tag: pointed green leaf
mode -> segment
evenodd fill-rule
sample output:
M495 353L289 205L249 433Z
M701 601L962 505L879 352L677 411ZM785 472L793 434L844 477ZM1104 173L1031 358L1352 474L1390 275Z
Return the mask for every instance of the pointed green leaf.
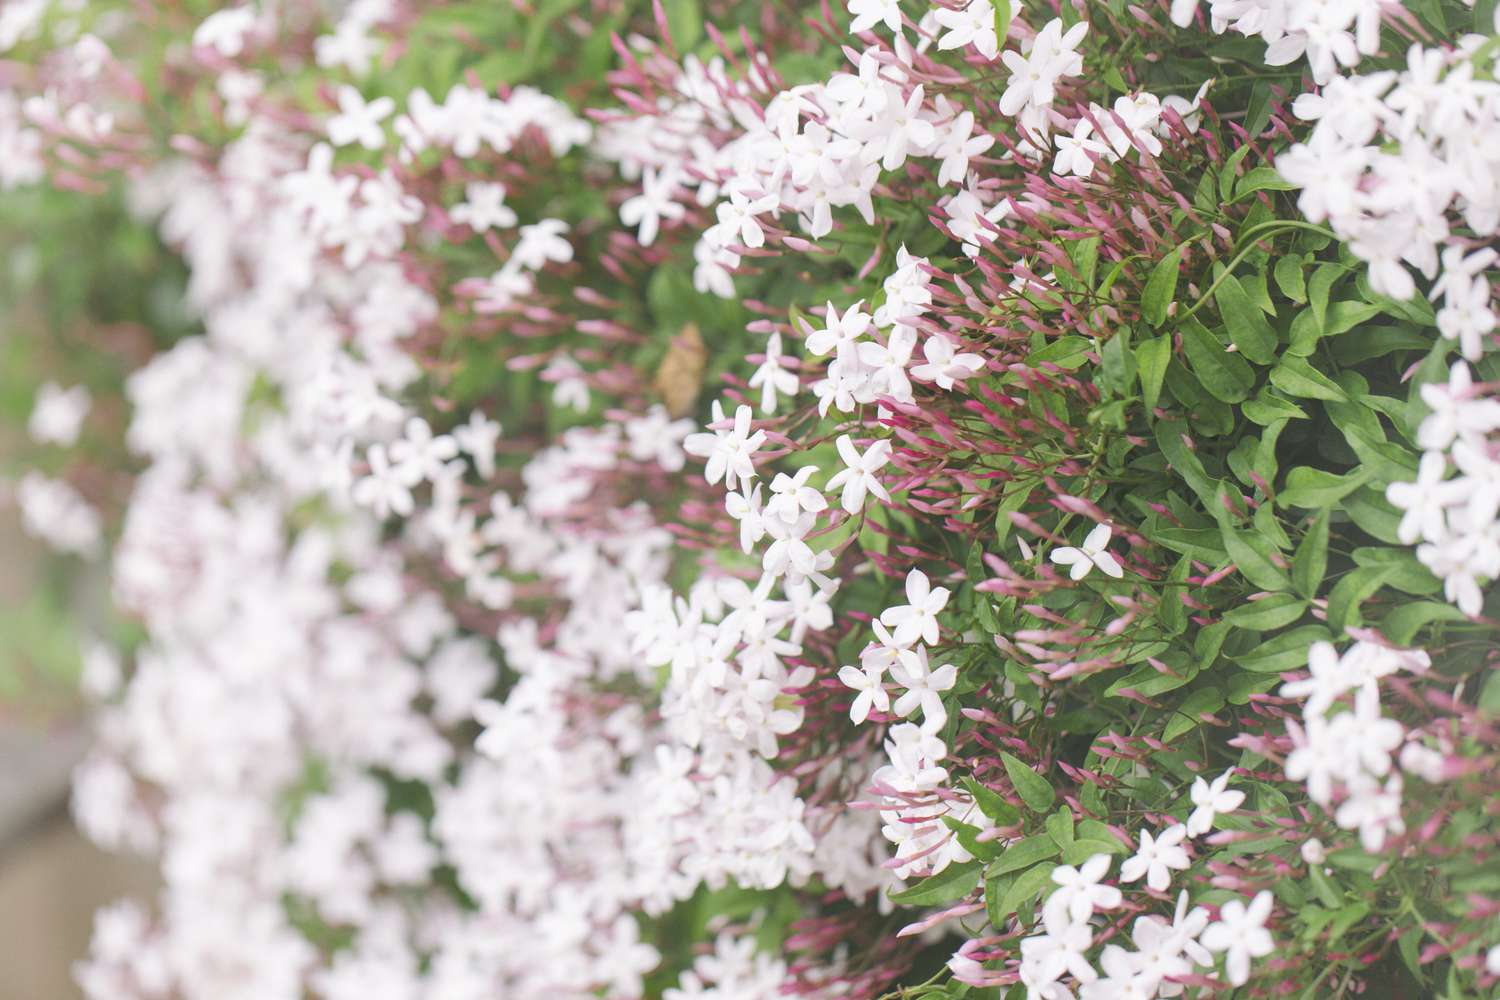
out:
M1059 846L1050 836L1038 834L1019 840L1005 848L998 859L990 864L988 871L991 875L1007 874L1033 865L1042 860L1055 856L1059 850Z
M942 871L923 880L910 888L890 895L892 901L906 905L921 906L931 906L961 898L977 887L982 865L977 860L960 864L951 864Z
M1255 382L1254 372L1244 358L1228 352L1213 334L1194 319L1188 319L1181 327L1184 351L1193 370L1202 386L1214 397L1226 403L1239 403L1247 398Z
M1319 513L1302 540L1293 556L1291 573L1294 587L1299 594L1310 599L1316 595L1326 573L1330 511L1326 508Z
M1038 812L1043 812L1050 808L1055 798L1055 792L1047 781L1014 755L1002 752L1001 756L1007 773L1017 793L1031 810Z
M1174 298L1179 277L1179 270L1184 246L1179 245L1161 261L1154 268L1145 285L1142 296L1142 315L1152 327L1160 327L1167 317L1167 310Z
M1160 398L1161 390L1171 356L1171 339L1169 334L1163 334L1151 339L1144 341L1135 348L1143 399L1147 410L1154 410Z

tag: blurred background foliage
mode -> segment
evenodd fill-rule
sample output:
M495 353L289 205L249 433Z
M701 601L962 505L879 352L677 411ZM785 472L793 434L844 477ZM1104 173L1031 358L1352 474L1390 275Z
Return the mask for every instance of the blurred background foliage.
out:
M130 213L122 186L96 198L39 186L6 191L0 199L0 424L0 480L11 485L29 468L51 475L69 473L113 525L128 499L130 460L123 443L128 414L123 392L126 375L149 356L192 330L192 320L182 307L187 275L181 263L157 238L153 224ZM102 567L47 551L22 535L14 504L5 502L0 525L0 718L13 723L42 725L75 711L80 641L88 633L128 643L131 630L110 613ZM39 386L47 382L86 386L95 402L76 446L66 449L32 442L25 429Z

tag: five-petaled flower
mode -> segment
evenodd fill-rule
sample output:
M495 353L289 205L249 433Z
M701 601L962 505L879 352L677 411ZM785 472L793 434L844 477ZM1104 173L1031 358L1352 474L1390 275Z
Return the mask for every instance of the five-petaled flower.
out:
M1053 549L1050 554L1051 561L1057 564L1071 566L1069 574L1074 581L1084 579L1095 566L1109 576L1117 579L1123 577L1123 569L1115 557L1106 551L1113 531L1108 524L1100 524L1091 530L1081 547L1061 547Z

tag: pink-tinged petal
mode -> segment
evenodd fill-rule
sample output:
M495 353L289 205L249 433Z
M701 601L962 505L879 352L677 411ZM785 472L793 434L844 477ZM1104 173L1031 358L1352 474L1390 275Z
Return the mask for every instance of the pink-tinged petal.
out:
M839 454L847 466L856 467L859 463L859 455L853 444L852 440L847 434L838 438L836 445Z
M1103 853L1093 855L1085 862L1080 871L1083 880L1089 882L1097 882L1108 870L1110 863L1110 855Z
M914 608L923 607L930 589L930 585L926 575L919 570L914 569L909 572L905 582L905 591L909 604Z
M1107 575L1116 579L1122 578L1124 574L1122 566L1114 556L1107 552L1100 552L1093 557L1094 564Z

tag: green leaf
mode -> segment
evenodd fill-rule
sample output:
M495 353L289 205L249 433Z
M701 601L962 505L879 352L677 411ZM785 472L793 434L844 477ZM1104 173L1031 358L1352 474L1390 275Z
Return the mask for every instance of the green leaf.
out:
M1260 425L1267 426L1279 420L1298 419L1308 419L1308 414L1302 408L1278 395L1268 387L1263 387L1254 398L1243 403L1241 409L1247 418Z
M890 894L889 898L894 902L905 905L930 906L961 898L977 887L982 865L978 860L960 864L951 864L942 871L923 880L916 885L900 892Z
M1004 920L1017 911L1019 907L1035 898L1039 892L1051 883L1051 872L1055 866L1050 862L1044 862L1021 873L1014 881L1006 892L998 907L1000 919Z
M1160 327L1167 317L1167 311L1175 296L1184 245L1179 245L1156 265L1145 284L1142 295L1142 315L1152 327Z
M1293 585L1297 592L1310 599L1316 595L1326 573L1330 514L1326 508L1318 514L1293 555L1291 572Z
M1409 548L1390 548L1375 546L1356 548L1351 555L1358 566L1380 567L1388 570L1387 583L1394 588L1415 595L1428 595L1441 590L1442 584Z
M1411 327L1399 326L1374 326L1361 331L1360 336L1341 338L1331 343L1330 351L1335 361L1341 365L1353 365L1398 351L1420 350L1426 352L1432 348L1432 334Z
M991 875L1007 874L1035 864L1045 859L1055 856L1060 850L1059 846L1050 836L1038 834L1023 839L1004 848L999 858L990 864L988 871Z
M1021 812L992 790L982 785L972 778L962 778L961 784L973 797L980 810L997 826L1008 826L1021 822Z
M1402 514L1385 499L1382 492L1367 486L1354 492L1344 499L1342 507L1356 525L1374 537L1390 545L1402 545L1397 531Z
M1250 138L1254 139L1264 131L1270 119L1272 94L1270 83L1264 79L1258 79L1253 85L1245 119L1245 128Z
M1339 386L1320 372L1312 368L1304 359L1287 355L1270 374L1270 382L1277 388L1293 397L1341 401L1347 401L1347 396Z
M1240 165L1253 148L1247 144L1241 146L1228 156L1220 169L1218 179L1218 189L1220 199L1226 202L1230 200L1237 177L1237 172Z
M998 44L1003 48L1007 39L1012 17L1012 7L1011 0L991 0L994 11L994 26L995 34Z
M1102 373L1107 386L1118 396L1125 397L1131 394L1137 376L1136 359L1129 345L1129 328L1123 328L1104 344L1100 352Z
M1288 589L1290 584L1286 576L1270 557L1274 546L1261 534L1240 531L1234 527L1225 502L1229 496L1229 488L1222 484L1209 511L1219 523L1221 536L1227 553L1240 573L1254 585L1264 590L1278 591Z
M1315 894L1325 907L1336 910L1343 904L1344 897L1318 865L1309 865L1308 875Z
M1214 294L1215 301L1232 341L1242 356L1257 364L1270 365L1275 359L1276 336L1261 310L1251 302L1243 286L1232 276L1225 275Z
M1125 676L1113 682L1105 691L1106 697L1113 697L1123 690L1132 690L1143 697L1154 697L1182 686L1191 681L1194 671L1190 670L1177 673L1163 673L1149 663L1144 663Z
M1143 398L1147 410L1154 410L1159 400L1161 390L1171 356L1171 338L1169 334L1162 334L1152 339L1146 340L1135 347Z
M1402 646L1410 644L1421 629L1436 622L1445 621L1463 621L1467 618L1458 608L1446 602L1432 601L1402 603L1384 616L1379 625L1381 633L1392 643Z
M1038 813L1048 811L1055 799L1055 792L1045 778L1039 775L1022 761L1009 753L1002 752L1001 756L1007 773L1017 793L1030 809Z
M1183 425L1175 422L1159 421L1154 428L1154 436L1157 444L1175 472L1181 477L1206 506L1216 503L1217 484L1209 478L1200 460L1188 446L1183 436Z
M1342 334L1358 326L1382 311L1381 305L1357 301L1338 301L1329 305L1322 327L1322 336L1333 337Z
M1255 382L1254 371L1242 356L1229 353L1213 334L1194 319L1188 319L1181 327L1184 350L1194 372L1203 386L1212 396L1226 403L1238 403L1247 398Z
M1333 285L1347 272L1343 265L1334 263L1324 263L1316 269L1308 283L1308 302L1316 320L1316 328L1320 331L1324 328L1327 306Z
M1065 806L1048 816L1044 823L1044 827L1048 835L1059 848L1065 848L1074 841L1074 821L1071 811Z
M1232 657L1243 669L1258 673L1280 673L1306 666L1308 648L1313 642L1329 640L1331 636L1327 628L1320 625L1305 625L1277 635L1259 644L1240 656Z
M979 827L961 821L950 815L941 816L942 821L953 833L960 845L976 859L982 862L989 862L999 857L1003 847L995 841L980 841L978 838L982 831Z
M1224 614L1224 620L1239 628L1260 631L1271 631L1290 624L1302 616L1307 607L1307 601L1286 593L1275 593L1261 599L1248 602Z
M1263 166L1254 168L1241 177L1235 187L1234 201L1239 201L1258 191L1282 191L1293 190L1296 186L1283 179L1273 167Z
M1194 639L1193 652L1199 661L1201 669L1206 669L1212 665L1219 655L1231 629L1228 623L1220 621L1200 629Z
M1092 839L1081 839L1070 842L1062 851L1062 859L1064 863L1076 866L1082 865L1096 855L1121 853L1126 849L1112 838L1108 840Z
M1310 467L1299 467L1290 470L1287 476L1287 485L1277 496L1278 503L1283 506L1291 506L1309 509L1326 509L1337 503L1346 496L1363 486L1370 476L1366 470L1354 470L1342 476Z
M1353 925L1361 920L1369 913L1371 908L1369 903L1362 901L1357 901L1347 905L1337 912L1329 926L1327 942L1330 946L1336 943Z
M698 0L663 0L668 26L673 43L679 52L687 53L694 47L701 36L704 22L704 17Z
M1029 366L1037 366L1045 361L1064 369L1076 369L1086 363L1088 354L1093 350L1093 345L1088 339L1075 335L1065 335L1054 340L1028 355L1024 362Z
M1181 587L1173 587L1162 592L1158 608L1158 616L1164 629L1168 635L1178 635L1185 631L1187 625L1186 604L1182 599L1184 592ZM1180 584L1185 582L1191 570L1191 556L1184 555L1175 565L1169 576L1170 581Z
M1358 567L1345 574L1332 589L1328 599L1327 618L1329 627L1336 635L1350 625L1357 625L1361 621L1358 611L1359 605L1374 594L1386 581L1393 571L1390 567L1374 566L1370 567Z
M1211 714L1221 708L1225 702L1224 694L1218 687L1208 687L1191 692L1177 707L1167 723L1162 736L1163 741L1169 743L1178 737L1198 727L1201 723L1201 716Z
M1273 270L1275 280L1282 293L1294 302L1304 304L1307 300L1307 292L1304 273L1304 261L1301 257L1289 254L1278 259Z

